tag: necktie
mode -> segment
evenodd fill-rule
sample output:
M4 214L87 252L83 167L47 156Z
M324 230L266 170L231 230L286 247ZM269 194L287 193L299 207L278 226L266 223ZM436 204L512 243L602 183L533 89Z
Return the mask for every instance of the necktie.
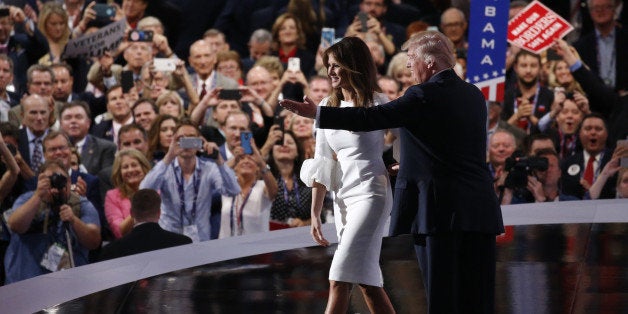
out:
M42 155L42 151L41 144L42 142L40 138L37 138L33 140L33 142L35 146L33 151L33 155L31 159L31 167L33 171L37 174L41 165Z
M587 163L583 177L584 181L585 180L591 185L593 184L594 174L594 169L595 156L591 155Z
M201 91L199 96L200 100L199 98L200 101L207 93L206 87L206 83L204 81L201 88Z

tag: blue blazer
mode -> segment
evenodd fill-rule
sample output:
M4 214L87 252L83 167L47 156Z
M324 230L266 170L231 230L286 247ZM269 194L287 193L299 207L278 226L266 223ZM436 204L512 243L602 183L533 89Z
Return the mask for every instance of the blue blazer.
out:
M369 131L379 129L400 128L400 169L396 181L391 224L391 235L408 233L419 234L433 234L442 232L465 231L498 234L504 232L501 212L488 168L486 164L486 127L487 111L482 93L474 86L460 79L453 70L447 69L433 76L425 83L410 87L402 97L383 105L366 108L340 108L320 107L319 128L342 129L354 131Z

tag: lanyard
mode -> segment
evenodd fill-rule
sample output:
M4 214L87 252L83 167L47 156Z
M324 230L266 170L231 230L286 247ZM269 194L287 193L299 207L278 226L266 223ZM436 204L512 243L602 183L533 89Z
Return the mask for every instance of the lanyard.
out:
M183 219L185 214L185 199L184 180L182 171L180 167L179 168L180 179L177 175L176 170L173 163L173 167L175 174L175 179L178 187L178 191L180 200L180 216L181 226L183 229L184 223ZM198 195L200 182L200 166L196 165L193 177L194 195L190 221L190 225L195 223L196 212L196 208Z
M237 225L237 235L242 235L244 231L243 225L243 210L257 182L256 180L251 187L249 191L245 197L241 205L239 206L236 205L236 201L240 198L239 195L232 198L232 201L230 213L230 218L231 236L235 236L235 228ZM236 221L233 220L236 215ZM234 210L234 208L236 212L234 216Z
M293 190L296 194L296 207L300 206L300 195L298 185L296 180L296 176L294 173L292 177L293 181ZM288 191L285 181L284 181L283 177L280 176L280 180L279 182L280 186L283 190L283 196L286 204L287 206L289 202Z

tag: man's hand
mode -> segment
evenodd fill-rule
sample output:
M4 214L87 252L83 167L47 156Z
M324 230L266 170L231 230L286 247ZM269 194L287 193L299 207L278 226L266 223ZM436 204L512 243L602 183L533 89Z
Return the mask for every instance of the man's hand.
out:
M61 206L60 205L60 209L59 214L62 221L67 222L68 222L71 226L76 216L74 214L71 207L69 205L65 204Z
M314 119L316 118L317 110L317 106L309 97L305 96L304 98L304 102L299 102L292 100L286 99L280 100L280 105L286 109L298 115L309 118Z

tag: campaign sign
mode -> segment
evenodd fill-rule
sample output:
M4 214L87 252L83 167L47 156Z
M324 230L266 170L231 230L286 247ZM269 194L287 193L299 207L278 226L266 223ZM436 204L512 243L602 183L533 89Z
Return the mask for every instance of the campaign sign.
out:
M470 29L475 31L469 33L469 43L467 57L467 81L477 86L483 93L487 100L496 101L503 101L505 80L506 35L508 19L509 1L481 0L474 0L471 5L470 24Z
M107 51L115 51L123 39L126 27L126 19L121 20L107 25L95 32L72 39L68 42L62 55L62 59L78 57L88 58L102 56Z
M507 38L509 43L537 54L541 53L552 45L555 39L560 39L570 32L573 28L567 21L538 1L533 1L508 22L508 34Z

